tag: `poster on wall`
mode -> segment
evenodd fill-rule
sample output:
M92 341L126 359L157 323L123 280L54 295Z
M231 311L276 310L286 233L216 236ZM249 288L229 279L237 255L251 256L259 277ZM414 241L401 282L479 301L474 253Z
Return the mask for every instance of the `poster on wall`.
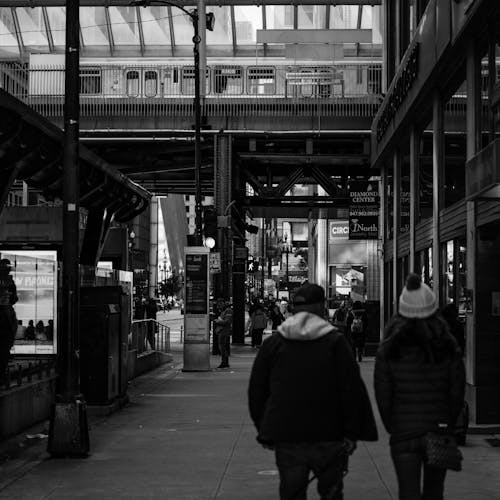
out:
M56 354L57 348L57 251L15 250L0 253L0 258L9 260L11 264L11 275L16 286L18 299L14 306L18 323L14 344L11 350L12 354Z
M350 181L349 186L349 240L378 239L379 211L379 181Z

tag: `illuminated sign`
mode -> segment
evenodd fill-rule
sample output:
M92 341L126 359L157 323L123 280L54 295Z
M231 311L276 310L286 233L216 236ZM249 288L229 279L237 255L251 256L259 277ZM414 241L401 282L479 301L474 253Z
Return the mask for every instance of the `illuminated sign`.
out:
M329 240L347 240L349 236L349 226L348 221L329 221Z

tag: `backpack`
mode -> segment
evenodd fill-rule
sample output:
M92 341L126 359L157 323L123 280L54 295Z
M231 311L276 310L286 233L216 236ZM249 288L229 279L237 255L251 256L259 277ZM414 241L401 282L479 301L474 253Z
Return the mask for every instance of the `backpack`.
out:
M361 318L359 317L354 317L354 318L351 325L351 332L354 333L362 333L363 331L363 322Z
M262 329L266 328L267 324L267 317L263 310L259 310L254 312L253 322L252 323L252 327L255 329Z

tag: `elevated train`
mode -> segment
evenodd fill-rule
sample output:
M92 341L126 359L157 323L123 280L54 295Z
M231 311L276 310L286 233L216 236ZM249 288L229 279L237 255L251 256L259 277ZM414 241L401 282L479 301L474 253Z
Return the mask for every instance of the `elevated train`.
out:
M234 97L329 98L361 97L368 95L380 96L381 92L382 72L382 62L352 61L313 63L309 61L290 61L280 58L268 58L259 60L243 58L211 58L207 61L205 96L209 97ZM122 58L82 58L80 65L80 91L82 96L113 98L173 98L192 97L194 93L194 68L192 58L173 58L133 60ZM28 70L28 94L34 96L55 96L64 94L64 55L31 55Z

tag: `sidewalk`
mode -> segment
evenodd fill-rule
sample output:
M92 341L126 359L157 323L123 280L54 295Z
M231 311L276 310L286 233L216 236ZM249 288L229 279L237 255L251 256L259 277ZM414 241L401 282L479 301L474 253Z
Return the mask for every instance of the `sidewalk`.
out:
M133 381L130 387L131 404L112 416L93 421L91 427L91 455L86 459L52 459L45 453L46 439L41 439L34 445L12 452L12 459L0 461L0 499L113 499L117 498L179 500L274 500L278 498L278 477L272 453L261 448L255 441L255 430L248 416L246 396L249 373L255 354L248 346L232 346L231 370L214 370L209 372L185 373L181 371L182 352L174 353L176 362L160 368ZM472 435L463 451L465 458L463 472L450 473L446 485L446 498L456 500L500 500L500 448L493 448L484 439L492 436ZM351 461L346 483L346 499L386 500L397 499L397 489L385 433L378 420L381 437L377 443L360 443ZM362 365L362 372L372 396L373 358L368 358ZM317 499L314 482L309 491L309 499ZM7 443L1 443L0 459L5 456ZM219 358L212 356L212 366L218 366ZM14 450L16 443L14 439L9 446Z

